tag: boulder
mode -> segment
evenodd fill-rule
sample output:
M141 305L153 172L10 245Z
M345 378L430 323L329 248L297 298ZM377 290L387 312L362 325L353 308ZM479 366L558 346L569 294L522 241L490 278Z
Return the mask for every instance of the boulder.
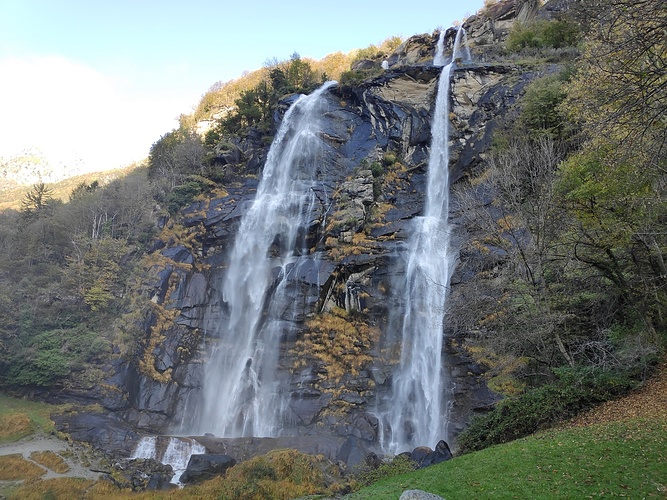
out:
M165 465L153 459L134 459L115 462L107 472L111 481L121 489L130 489L135 492L173 489L177 486L170 482L174 474L173 468L169 465Z
M344 442L339 451L336 460L345 463L349 467L353 467L365 463L369 453L364 442L360 439L354 437L350 437Z
M445 500L444 498L438 495L430 493L420 490L405 490L398 499L401 500Z
M418 468L422 468L437 464L452 458L452 454L448 445L444 440L440 440L436 446L435 450L431 450L429 447L423 446L415 448L410 455L410 459L417 464Z
M195 454L191 456L186 469L181 476L179 481L184 484L198 482L210 479L225 474L226 470L232 467L236 464L236 460L228 455L222 454Z

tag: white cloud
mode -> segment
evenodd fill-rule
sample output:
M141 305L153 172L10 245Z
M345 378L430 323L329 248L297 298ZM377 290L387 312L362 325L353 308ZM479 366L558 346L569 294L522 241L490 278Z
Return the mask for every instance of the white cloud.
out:
M184 97L168 98L156 91L148 95L135 93L125 84L84 65L56 56L51 57L9 58L0 61L0 157L8 157L30 148L41 149L50 160L67 161L81 158L89 171L119 167L146 157L151 143L177 125L175 119L184 109Z

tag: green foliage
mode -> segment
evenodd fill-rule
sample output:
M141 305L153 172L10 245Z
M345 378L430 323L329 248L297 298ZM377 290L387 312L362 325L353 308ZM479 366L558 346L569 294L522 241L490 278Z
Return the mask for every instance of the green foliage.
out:
M392 151L388 151L386 152L385 152L382 159L382 163L386 166L390 166L397 162L398 161L398 157L396 153Z
M209 187L208 185L200 181L192 180L181 185L177 186L167 195L166 199L167 209L170 214L174 214L182 207L189 205L195 198L197 196L206 191Z
M517 22L513 25L506 42L507 49L511 52L517 52L527 48L561 48L576 45L579 38L579 28L577 24L568 20L538 20L528 23L521 23Z
M350 70L342 73L339 82L344 89L344 90L349 91L351 87L357 86L365 81L376 77L382 74L384 71L379 65L370 69L364 69Z
M577 414L595 405L624 394L638 385L637 374L630 371L600 370L589 367L556 369L557 380L553 383L530 390L515 398L503 400L490 412L484 416L475 418L458 439L458 446L462 453L480 450L496 444L505 443L533 433Z
M350 70L343 73L340 78L340 82L341 86L348 86L348 87L360 84L362 82L366 79L368 75L366 72L359 70Z
M375 161L370 164L370 169L372 174L374 178L380 177L384 174L385 170L383 165L379 162Z
M378 57L381 53L380 48L372 44L367 47L362 49L358 49L356 52L355 60L372 59Z
M317 74L313 69L310 63L302 59L298 53L294 53L288 61L278 62L272 62L267 69L268 77L261 80L255 86L240 91L234 102L234 108L217 121L216 126L208 132L205 141L207 147L215 146L224 136L241 132L249 127L255 128L267 135L273 135L274 129L273 114L280 100L286 95L294 93L310 93L321 81L323 76Z
M566 119L559 107L567 95L559 74L536 79L527 87L526 92L521 102L520 122L531 135L546 134L556 138L562 137L564 132Z
M10 384L25 385L50 386L64 378L72 372L83 370L88 363L98 361L108 354L108 343L89 330L84 324L73 328L44 331L34 336L28 336L24 345L15 355L7 376L7 380Z

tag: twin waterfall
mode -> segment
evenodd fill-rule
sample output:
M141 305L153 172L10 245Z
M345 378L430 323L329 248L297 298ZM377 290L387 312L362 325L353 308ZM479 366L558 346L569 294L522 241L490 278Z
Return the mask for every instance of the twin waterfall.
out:
M274 437L283 434L290 421L288 381L280 364L281 341L295 336L299 321L312 305L294 300L303 266L318 268L317 255L311 255L305 240L313 223L312 215L326 200L321 199L325 190L318 185L318 170L323 162L322 120L327 110L325 94L337 82L328 82L309 96L301 96L289 108L271 146L255 198L242 217L221 287L224 317L217 331L208 336L210 357L204 368L203 392L196 406L182 420L180 432L191 435L209 433L222 437ZM449 192L449 124L450 74L457 61L470 59L469 51L461 54L461 42L466 33L462 28L457 31L451 62L445 65L443 29L439 39L434 65L443 66L438 85L427 177L427 191L423 215L413 219L406 250L404 280L396 298L404 308L401 325L394 328L401 343L401 357L392 374L391 391L378 399L376 414L380 423L379 444L383 452L398 453L423 445L433 447L441 439L448 440L448 423L453 389L442 365L444 319L449 282L453 267L448 218ZM153 458L155 444L145 437L135 455Z
M289 398L289 391L281 392L286 383L278 375L280 341L294 329L297 316L303 312L295 301L286 300L289 286L295 282L301 267L312 263L305 240L308 230L309 217L318 203L316 180L324 145L320 136L321 126L319 122L324 116L326 102L321 96L337 82L328 82L309 96L301 96L288 110L270 148L254 202L242 219L228 264L228 269L222 285L222 297L228 308L228 319L219 329L217 343L206 366L204 385L204 408L198 419L198 430L224 437L258 436L263 437L277 436L282 427Z
M449 189L449 123L450 73L460 55L461 39L465 32L461 27L456 34L451 62L444 67L439 78L434 116L431 127L432 138L429 158L426 200L423 216L414 218L409 242L404 286L401 360L393 375L392 391L385 416L388 427L388 440L382 447L393 453L399 453L422 445L433 446L441 439L448 440L448 427L451 398L443 402L442 394L451 394L453 389L442 366L443 335L446 300L454 259L450 250L450 229L448 221ZM434 65L444 65L444 30L439 39Z

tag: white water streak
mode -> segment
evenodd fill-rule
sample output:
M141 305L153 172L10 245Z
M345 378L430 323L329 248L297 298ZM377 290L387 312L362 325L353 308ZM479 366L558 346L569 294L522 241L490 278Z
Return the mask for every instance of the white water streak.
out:
M192 439L172 436L147 436L141 438L130 458L133 459L153 459L163 464L172 466L174 474L170 482L174 484L180 484L180 477L186 469L191 456L195 454L202 454L206 453L205 447ZM161 446L157 445L161 442ZM166 445L163 443L167 441Z
M441 30L437 43L436 47L436 51L433 62L433 65L442 67L446 64L445 49L444 45L445 37L446 30Z
M286 292L293 274L305 260L302 256L307 254L304 239L311 213L318 202L314 190L322 149L319 121L324 112L322 95L336 82L329 82L310 95L300 97L288 110L271 146L254 202L242 219L229 260L227 273L222 284L222 297L229 310L229 320L221 326L217 343L206 366L204 386L204 407L199 419L199 432L210 432L223 437L256 436L260 437L276 436L281 429L288 395L282 395L281 381L277 375L280 340L293 325L298 312L296 300L286 306Z
M471 61L472 57L468 42L467 33L463 27L461 27L457 30L451 60L450 62L454 62L458 59L462 61ZM446 30L441 30L436 46L436 50L432 65L442 67L448 63L445 53L445 38Z
M157 453L156 448L157 436L147 436L141 438L136 447L134 451L129 458L134 459L150 459L157 460Z
M463 29L459 29L455 40L452 61L442 69L438 86L428 168L427 196L423 216L415 218L409 246L404 292L405 312L402 329L402 344L401 359L393 378L391 404L388 421L391 435L385 446L390 452L397 453L419 446L434 446L441 439L448 440L448 426L451 401L443 401L443 394L450 391L450 382L442 364L444 318L448 288L453 266L453 258L450 251L450 229L448 221L449 189L449 95L451 72L459 56ZM438 53L436 59L440 61L445 57Z

